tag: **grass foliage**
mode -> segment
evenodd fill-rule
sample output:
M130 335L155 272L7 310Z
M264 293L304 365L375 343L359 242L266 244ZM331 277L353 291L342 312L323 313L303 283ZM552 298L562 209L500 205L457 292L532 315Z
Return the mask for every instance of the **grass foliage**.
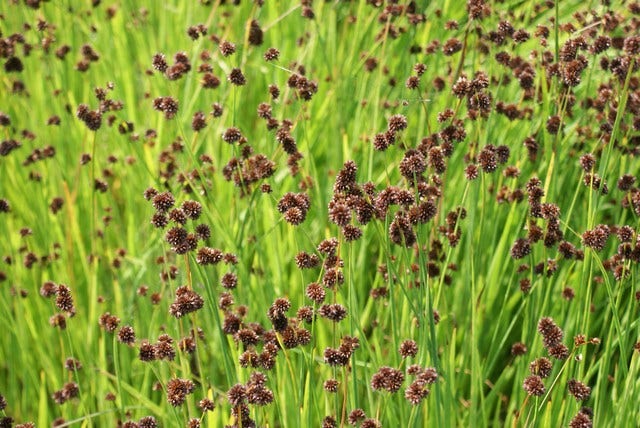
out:
M184 426L330 427L335 426L622 426L638 418L638 285L640 191L636 186L640 142L639 3L611 6L605 1L431 2L333 2L107 1L8 1L1 2L0 156L0 393L4 397L2 426L31 422L37 426ZM182 237L170 239L171 228L193 232L199 223L203 235L194 246ZM202 210L182 225L187 206ZM203 262L203 247L216 254L210 263ZM209 399L214 409L205 412L200 400Z

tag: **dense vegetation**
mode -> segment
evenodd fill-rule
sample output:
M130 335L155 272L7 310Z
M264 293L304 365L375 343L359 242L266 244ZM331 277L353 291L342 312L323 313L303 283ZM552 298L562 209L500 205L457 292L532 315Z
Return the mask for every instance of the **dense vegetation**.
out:
M638 419L639 326L640 192L638 186L640 139L640 2L612 6L609 1L430 2L369 0L324 2L79 0L75 1L8 0L0 3L0 332L0 427L89 426L288 427L621 426Z

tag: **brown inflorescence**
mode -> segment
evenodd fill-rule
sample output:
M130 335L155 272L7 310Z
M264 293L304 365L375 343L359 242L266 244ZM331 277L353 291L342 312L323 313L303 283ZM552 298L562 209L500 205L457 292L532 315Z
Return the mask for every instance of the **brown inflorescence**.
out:
M191 394L195 389L195 385L190 379L173 378L167 382L166 389L167 400L172 406L177 407L183 404L187 397L187 395Z
M194 312L200 309L204 306L204 299L198 294L186 286L177 287L176 293L176 297L174 301L170 306L169 313L176 318L180 318L192 312Z
M372 377L370 382L371 386L375 390L383 389L389 392L394 393L400 389L405 379L405 375L400 371L390 367L384 366L379 369Z
M584 401L588 399L591 393L591 388L581 382L574 379L570 379L567 385L569 392L578 402Z
M531 375L524 379L523 386L524 390L526 391L528 395L538 396L542 396L546 391L545 387L540 376L536 375Z
M51 107L38 121L51 134L67 128L66 116L76 116L92 133L73 154L78 182L44 189L45 200L25 217L31 198L17 199L24 180L30 189L67 175L67 153L56 140L24 128L34 121L10 103L0 115L0 156L13 166L11 157L26 150L0 201L0 210L11 233L0 274L9 299L31 299L19 269L30 269L29 278L56 272L55 261L86 254L88 273L112 278L116 287L134 271L155 276L133 286L131 310L122 311L120 294L98 280L98 296L89 287L90 306L76 265L66 268L72 287L45 280L38 291L53 310L48 323L61 329L94 313L90 328L116 334L120 360L133 351L159 378L152 391L165 391L169 405L182 406L200 381L204 398L189 405L182 424L198 427L221 400L207 394L214 380L200 362L210 362L218 342L211 342L211 320L241 367L224 366L233 376L225 386L230 427L268 425L270 413L254 407L283 402L277 375L270 384L264 372L297 371L298 357L322 348L322 360L308 359L316 387L334 395L328 408L312 407L316 425L378 427L393 413L380 407L372 418L366 401L354 400L351 381L369 369L370 389L405 394L394 399L398 405L419 406L429 395L440 374L418 364L419 360L448 357L447 334L469 321L455 301L469 274L502 282L504 293L484 288L473 303L482 317L504 296L504 320L513 308L550 310L571 330L571 308L585 308L597 315L612 278L624 291L633 279L640 256L640 240L633 219L640 215L640 191L634 159L640 154L639 3L634 1L624 7L564 12L551 1L532 3L528 15L487 0L468 0L455 20L447 8L422 8L415 2L370 0L340 11L337 32L325 40L316 37L337 10L305 0L284 15L261 26L263 0L255 0L249 17L233 12L239 2L201 0L202 8L212 3L224 19L218 23L180 23L173 51L146 51L137 87L126 86L127 103L112 99L113 83L92 90L97 102L76 103L68 85L46 61L49 57L86 81L111 70L118 79L127 74L104 63L112 57L99 34L126 11L130 31L142 31L151 21L145 7L129 14L127 2L104 6L94 0L90 9L69 16L91 19L91 44L62 37L60 23L46 21L43 15L0 38L6 87L12 98L38 99L33 72L39 58L52 75ZM528 329L516 324L488 361L521 367L527 378L511 379L511 370L490 370L484 380L493 394L522 381L527 406L546 394L556 403L556 382L544 383L562 368L556 364L601 341L575 332L572 348L564 344L564 330L549 316L536 323L546 354L525 362L520 358L536 348ZM128 170L147 172L156 184L143 192L153 211L132 235L122 216L138 212L127 206L127 191L143 186ZM77 251L55 241L51 252L46 231L52 222L73 221L79 213L94 227L76 244L73 229L51 234L77 245ZM51 395L58 405L80 397L80 361L62 354L68 382ZM278 40L280 22L302 22L304 30L278 48L254 48ZM318 59L318 39L332 48L350 28L365 39L346 39L353 47ZM586 294L572 272L594 256L598 266ZM118 414L117 426L150 428L163 423L150 416L133 421L131 411ZM579 402L589 400L592 390L586 383L570 378L566 390ZM585 406L568 422L571 427L592 427L594 412ZM499 406L496 424L521 417L521 411L506 412ZM124 396L103 390L100 395L127 408ZM415 409L409 416L417 425L434 413ZM244 200L217 200L227 187ZM24 0L26 8L44 8L45 0ZM130 317L167 312L173 317L139 319ZM84 206L83 182L96 197ZM155 262L146 266L147 250L160 251ZM217 248L224 242L234 244L238 255ZM515 262L501 268L497 262L507 253ZM640 299L640 291L630 290L629 308ZM587 195L589 212L582 212L577 202ZM287 239L270 253L270 239ZM13 420L3 412L0 426L12 426ZM343 67L342 58L353 53L352 67ZM395 316L405 298L409 312ZM147 232L152 235L139 246L135 239ZM466 374L464 366L442 378ZM441 32L419 32L426 23ZM138 339L141 330L158 339ZM462 408L483 406L462 400ZM0 412L8 406L0 394ZM556 23L565 12L571 20ZM31 222L34 213L48 217ZM70 424L59 417L53 425ZM204 414L192 415L195 404Z

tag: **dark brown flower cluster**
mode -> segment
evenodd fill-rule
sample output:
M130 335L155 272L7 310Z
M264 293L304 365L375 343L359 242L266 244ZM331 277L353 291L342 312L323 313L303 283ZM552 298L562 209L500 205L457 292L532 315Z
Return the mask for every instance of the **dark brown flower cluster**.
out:
M587 58L583 55L579 55L568 61L562 61L559 72L565 85L569 87L574 87L579 85L582 79L581 76L582 72L587 68L589 64ZM586 43L582 38L580 45L584 45L586 48ZM569 40L563 47L567 47L570 41ZM578 38L572 40L578 40Z
M203 298L193 290L186 286L181 286L176 289L176 297L174 301L170 306L169 313L176 318L180 318L192 312L194 312L202 308L204 304Z
M200 36L204 37L207 34L208 30L205 24L200 23L200 24L193 25L188 27L187 31L187 35L193 40L197 40Z
M603 181L599 174L590 172L584 173L583 181L584 185L591 188L596 191L600 191L601 194L605 195L609 193L609 189L607 183Z
M346 242L357 239L363 234L360 228L352 223L354 218L363 226L373 219L384 219L390 214L394 215L388 229L390 240L397 245L409 247L415 245L417 237L414 229L435 217L437 213L437 200L441 195L441 180L439 176L446 168L445 158L452 153L451 143L447 141L437 146L438 136L433 135L422 140L417 149L407 149L399 165L399 169L409 188L403 188L391 185L377 192L373 183L357 184L355 180L357 168L354 162L348 161L338 175L334 187L334 195L329 204L329 220L342 227ZM453 245L459 240L460 232L457 227L457 220L465 217L460 210L460 216L454 213L447 217L447 227L439 229ZM389 120L387 134L399 132L408 125L403 115L394 115ZM424 174L430 166L437 172L428 179ZM389 210L394 206L400 206L399 210Z
M295 257L295 263L299 269L311 269L319 266L320 262L320 258L316 254L312 254L305 252L299 252Z
M231 83L236 86L242 86L246 84L246 79L241 69L239 68L233 68L229 74L227 78L227 80Z
M52 214L57 214L62 208L64 204L64 199L61 197L54 197L51 202L49 206L49 208Z
M337 349L328 347L324 351L324 362L331 366L344 366L348 365L350 359L353 354L360 346L359 339L351 336L344 336L341 340L341 344Z
M225 313L223 331L227 334L232 335L237 344L242 344L245 350L239 357L239 362L242 367L260 368L264 370L270 370L274 368L279 350L283 347L290 349L299 346L305 346L311 342L311 335L308 330L300 326L301 321L309 321L313 316L313 308L305 307L299 308L297 318L290 318L286 315L292 306L287 298L279 298L275 300L269 309L267 314L273 326L272 330L267 330L259 323L243 321L243 318L246 314L246 307L239 306L235 313L231 309L233 303L232 296L228 293L224 293L220 299L219 306ZM258 344L262 344L262 352L258 352Z
M404 340L401 344L399 350L400 355L404 358L414 357L417 355L418 351L418 347L417 343L413 340Z
M267 129L273 129L277 127L275 135L275 139L280 145L284 151L288 154L287 163L292 176L298 175L299 169L298 163L304 156L298 150L296 139L291 133L293 125L292 121L288 119L283 120L279 127L276 120L272 118L267 119Z
M220 86L221 82L219 77L215 76L212 72L207 71L202 74L201 84L203 88L208 89L215 89ZM213 105L214 109L211 114L213 117L217 117L221 116L222 112L220 111L221 107L217 103Z
M527 393L528 395L539 396L537 397L544 395L546 391L544 384L540 376L536 375L527 376L523 382L523 388Z
M429 158L425 154L418 150L410 149L405 152L403 159L399 165L400 174L411 183L416 183L423 177L423 173L426 171L428 164L427 159ZM433 160L431 160L430 164L434 164ZM431 158L435 153L433 151Z
M367 193L364 188L372 187L368 185L364 186L359 185L356 181L357 167L356 163L352 161L347 161L337 175L333 188L333 195L328 205L329 220L333 223L340 227L346 242L354 241L360 238L363 233L359 226L353 224L353 220L356 220L360 226L364 226L374 218L375 213L375 209L372 203L372 199L373 193Z
M602 251L605 247L607 243L608 238L610 234L610 228L605 225L597 225L594 229L585 231L582 235L582 241L584 245L596 251Z
M263 56L266 61L277 61L279 57L280 53L279 50L273 47L269 47L265 52Z
M570 379L567 385L569 393L579 402L584 401L588 399L591 393L591 388L583 383L574 379Z
M61 330L65 330L66 328L66 318L62 313L58 313L53 315L49 318L49 324L53 327L57 327L61 329Z
M356 426L362 421L366 418L366 414L364 410L359 408L356 408L349 413L348 420L349 424L353 426Z
M166 390L167 398L168 403L175 407L182 405L185 401L188 395L192 393L195 389L195 385L192 380L187 379L175 378L168 381L166 386Z
M77 371L81 370L83 366L81 362L81 361L78 360L70 357L65 360L65 369L66 369L71 372Z
M578 413L572 419L569 424L569 428L593 428L593 423L592 419L593 417L593 413L591 409L587 407L582 407Z
M35 148L22 163L23 166L27 166L37 162L41 161L55 157L56 151L54 147L50 145L40 148Z
M157 428L159 425L155 417L151 416L143 416L145 417L141 417L138 421L138 428Z
M134 344L136 339L135 334L134 328L128 325L124 325L126 326L121 327L119 331L118 332L118 341L125 344L130 345L130 346Z
M215 403L210 399L208 398L204 398L198 403L198 407L201 409L203 413L213 411L215 407Z
M67 313L72 315L75 313L75 309L72 296L69 287L63 284L59 284L56 291L56 306L59 310Z
M76 312L71 294L69 288L63 284L58 285L51 281L47 281L42 286L40 290L40 295L46 298L56 296L56 307L67 314L58 313L52 316L49 321L52 327L58 327L63 331L66 327L66 317L73 317Z
M497 168L499 164L503 164L507 162L510 154L510 151L508 147L503 145L497 147L491 144L488 144L482 149L478 155L478 162L484 173L489 173L494 172Z
M83 58L77 62L74 68L80 72L86 72L90 67L90 63L97 62L100 58L99 54L95 50L90 44L85 44L80 47L80 52Z
M158 97L153 100L153 109L164 113L165 118L169 120L174 118L178 112L179 106L179 102L174 98L170 96L161 96L163 97Z
M569 355L569 349L562 342L564 334L561 328L556 324L552 318L548 317L544 317L539 320L537 329L543 338L543 344L551 356L557 359L562 360L566 359Z
M544 357L540 357L530 363L529 368L532 375L540 376L538 377L542 378L546 378L550 376L553 367L551 362L548 358Z
M317 251L325 257L323 263L324 273L322 277L322 286L321 286L316 283L312 283L308 285L306 292L308 298L316 303L320 304L323 302L326 292L321 288L323 286L330 290L337 291L337 288L343 284L345 279L342 269L344 263L342 259L338 254L338 247L339 243L337 239L332 237L324 240L317 245Z
M177 254L184 254L197 250L199 241L206 241L210 236L211 232L209 226L203 223L194 225L192 233L185 227L188 221L194 222L200 218L202 211L202 206L199 202L192 200L184 201L180 207L175 207L175 197L169 192L159 193L155 188L149 188L143 193L146 199L151 200L156 212L152 215L151 223L157 228L166 228L170 222L175 225L165 233L165 241L171 245L171 249ZM196 256L196 261L201 265L216 264L225 258L220 250L205 247L201 247Z
M430 394L429 386L437 382L439 377L437 371L431 367L423 368L417 365L408 366L407 373L415 379L411 383L405 390L405 398L411 405L416 406Z
M454 210L448 212L445 218L446 226L441 226L439 229L442 234L446 237L452 247L456 247L459 242L461 237L461 230L459 226L460 220L466 219L466 210L462 207L458 207Z
M491 110L493 99L491 93L487 91L489 84L489 80L486 73L479 70L471 80L464 75L460 76L456 82L452 85L452 92L457 98L466 100L467 110L467 116L472 120L476 120L478 117L487 118ZM494 150L494 147L490 145Z
M380 218L384 218L387 214L390 206L395 205L400 205L403 209L395 212L393 219L389 227L389 236L392 242L401 246L411 247L416 241L415 231L413 229L412 221L407 210L415 201L414 195L410 191L390 186L378 193L373 199L373 204L376 210L375 215ZM427 220L435 214L435 210L430 209L435 207L426 202L421 208L417 208L412 216L416 220L422 219Z
M113 100L108 97L109 93L114 89L114 84L109 82L105 88L98 87L94 89L94 94L99 104L97 109L91 110L87 104L79 104L76 113L76 117L82 121L91 131L96 131L101 127L103 115L108 112L122 110L124 105L122 101L117 100ZM109 126L113 125L116 119L114 115L108 117L107 122Z
M525 257L531 253L531 246L529 240L525 238L518 238L515 242L511 248L510 252L513 259L517 260L521 259Z
M270 307L267 314L269 319L273 326L276 331L283 331L287 328L288 324L288 319L286 315L291 306L290 301L286 298L277 298Z
M151 344L148 340L141 340L138 351L139 353L139 359L144 362L148 362L156 360L164 360L171 361L175 358L176 352L173 344L174 342L173 338L166 334L161 334L155 344Z
M308 284L305 290L306 297L316 304L321 304L325 301L326 293L325 288L320 284L316 282L311 282L313 283Z
M301 224L306 218L306 216L310 207L310 201L309 196L305 193L297 193L287 192L279 201L277 207L278 211L282 214L287 222L295 226Z
M564 334L561 328L550 317L544 317L539 320L537 329L543 338L543 345L551 356L559 360L564 360L568 358L569 354L569 349L562 342ZM547 391L543 381L551 375L553 369L553 365L552 361L545 357L541 357L532 361L529 366L530 375L523 380L523 387L528 395L538 396L543 396ZM570 381L570 391L575 390L579 395L585 393L586 389L582 388L584 385Z
M199 132L206 127L207 123L206 121L206 117L204 113L200 111L199 111L195 113L194 113L191 126L194 132Z
M207 247L201 247L198 251L196 257L196 262L201 265L215 265L222 261L224 257L223 252L219 249Z
M373 375L370 382L372 389L377 390L383 389L391 393L397 392L402 386L405 379L405 374L401 371L387 366L383 366Z
M67 382L63 387L63 388L54 392L52 397L54 401L58 404L62 404L70 400L79 396L79 388L77 384L73 382Z
M487 17L491 14L491 10L490 5L483 0L468 0L466 5L468 14L470 19L480 21Z
M529 215L526 238L518 238L512 246L511 251L511 257L517 260L525 257L531 253L534 245L541 240L546 248L558 247L558 253L566 259L573 259L582 260L584 255L582 251L578 249L572 244L564 239L564 234L562 230L560 216L561 212L559 206L550 202L543 203L544 190L541 181L536 177L531 177L525 187L528 195ZM550 276L554 274L558 268L559 258L539 262L532 269L534 274ZM523 272L530 268L526 265L521 265L527 268L519 271ZM524 292L528 291L529 286L522 287ZM543 225L539 225L540 219L544 221ZM528 281L526 278L521 281Z
M230 127L225 130L222 134L222 138L226 143L231 144L238 142L243 142L247 140L243 136L241 130L236 127Z
M154 69L164 74L168 80L178 80L191 70L191 64L186 52L177 52L174 56L174 62L170 67L164 54L160 53L155 54L152 59L152 65Z
M102 123L102 112L99 110L90 110L86 104L80 104L77 109L76 116L79 119L92 131L97 131L101 127Z
M617 252L607 259L603 260L603 267L607 270L613 273L614 277L618 282L628 277L630 274L629 262L635 264L640 262L640 242L635 236L634 230L627 224L622 226L608 226L610 235L616 236L620 242L617 248Z
M236 49L236 45L230 41L224 40L219 43L218 47L221 54L226 57L230 56L235 53Z
M328 392L331 393L337 393L340 385L339 381L335 379L327 379L323 384L323 389Z
M109 312L106 312L99 316L99 326L109 333L114 333L117 328L120 322L120 320L117 316L113 315Z
M536 177L532 177L526 184L526 189L528 196L528 201L530 212L531 217L536 218L542 218L541 201L544 195L544 191L541 180Z
M8 139L10 140L5 140L0 143L0 156L7 156L14 150L22 146L22 144L18 141L14 139Z
M515 357L521 356L527 353L528 350L526 344L525 344L521 342L517 342L512 345L511 350L511 354Z
M260 153L254 154L251 146L244 144L241 157L233 157L224 167L222 171L225 179L234 183L236 187L241 188L241 196L249 194L252 188L252 184L262 181L272 176L276 170L276 164L266 156ZM225 133L224 140L229 137Z
M260 372L253 372L246 384L237 384L231 387L227 392L227 399L232 407L232 415L235 421L234 426L250 427L255 426L255 422L249 416L250 412L249 405L265 406L274 401L274 394L266 385L267 379L266 375Z
M263 406L270 404L274 400L273 392L266 387L267 376L260 372L255 372L250 375L250 379L245 385L248 404Z
M387 132L376 134L373 140L373 145L376 150L383 151L385 150L396 142L397 133L407 128L408 124L406 117L400 114L389 116L387 126Z
M318 310L318 315L334 322L339 322L346 318L347 314L347 309L343 305L336 303L332 304L325 304L321 306Z
M300 75L294 75L288 80L287 84L295 86L297 96L305 101L310 101L313 97L318 91L318 86L317 82L307 78L307 77ZM295 82L291 82L293 78Z

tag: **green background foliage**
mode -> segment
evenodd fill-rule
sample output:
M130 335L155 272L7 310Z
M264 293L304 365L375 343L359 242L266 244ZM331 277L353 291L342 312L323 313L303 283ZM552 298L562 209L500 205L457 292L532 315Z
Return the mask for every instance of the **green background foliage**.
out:
M152 414L164 426L185 426L189 418L201 418L203 426L216 427L233 423L226 392L234 384L247 382L252 371L237 364L244 347L222 331L224 313L218 309L221 276L230 270L238 276L235 305L246 305L246 321L271 326L266 312L277 297L288 297L294 310L311 303L305 295L306 284L322 280L323 269L298 270L293 257L301 251L313 253L323 238L338 237L345 281L327 300L347 307L349 317L337 324L318 316L310 326L311 344L280 351L275 368L266 372L274 403L250 410L259 427L320 426L325 415L344 423L349 411L359 407L386 426L567 426L583 404L592 408L596 426L614 426L638 419L638 316L636 262L623 260L627 275L618 280L609 270L619 242L613 235L602 252L583 246L582 234L598 225L631 226L637 232L638 219L631 202L634 193L616 189L618 177L638 174L637 149L638 71L619 77L600 69L600 59L625 56L618 47L599 54L583 50L588 63L577 86L569 87L548 72L567 40L583 35L590 44L594 34L622 38L638 30L629 6L613 10L596 2L489 2L490 16L470 20L464 3L445 1L414 5L427 20L414 26L405 7L397 17L365 1L312 3L313 20L301 16L305 6L295 2L242 2L238 5L189 1L146 2L122 1L43 1L37 9L13 0L0 4L2 38L21 33L31 52L18 42L14 53L25 66L20 73L0 71L0 108L12 122L0 129L3 140L17 139L22 146L0 159L0 197L10 202L11 212L0 214L0 272L0 392L8 402L4 415L44 427L60 416L70 425L106 426ZM448 108L462 123L467 137L454 144L443 174L435 174L431 165L424 177L439 189L437 217L414 228L419 243L413 249L393 244L388 233L396 209L364 226L362 239L348 243L326 214L337 173L349 159L358 164L357 183L372 182L378 192L390 185L410 188L398 169L406 150L413 149L451 124L437 117ZM238 255L238 265L199 266L194 255L174 255L160 230L149 224L155 209L142 195L147 187L171 191L179 202L192 199L203 204L202 222L212 227L208 245ZM558 205L563 239L584 250L584 260L569 259L538 241L523 260L513 260L509 252L515 240L529 235L532 220L525 186L533 176L540 178L545 202ZM239 128L254 152L264 154L276 164L275 174L266 180L273 193L262 193L259 184L243 190L224 178L223 168L242 148L222 141L222 133L231 126ZM412 364L436 368L441 377L422 404L410 406L403 394L374 391L369 381L382 365L405 370ZM544 316L552 317L563 330L570 358L555 362L543 397L528 396L522 386L532 360L547 355L536 324ZM196 327L203 330L196 354L177 353L175 361L141 362L138 357L139 342L167 333L177 341ZM468 103L451 92L461 75L473 79L479 71L487 74L493 109L485 117L469 118ZM289 119L301 158L293 175L285 151L255 112L260 103L270 103L275 120ZM515 178L503 175L506 165L468 181L464 170L488 144L510 148L508 163L520 172ZM56 303L39 295L45 281L69 284L77 311L63 330L49 326ZM101 129L92 133L75 115L79 104L97 108L94 90L113 82L108 98L122 101L122 109L104 114ZM276 209L282 194L305 191L312 201L305 223L291 226ZM177 287L188 284L205 299L204 309L177 320L168 314ZM153 54L164 53L170 62L176 52L185 52L194 69L174 82L151 68ZM347 368L331 367L322 361L325 347L337 347L346 334L361 341ZM372 141L393 114L405 115L408 126L387 151L375 151ZM137 346L126 346L98 325L100 316L108 311L136 330ZM193 379L198 386L182 407L169 406L163 386L173 377ZM495 58L500 51L531 65L534 88L527 94L511 70ZM587 187L578 157L593 152L597 161L594 170L608 186L608 194ZM500 46L487 39L503 20L532 34L523 44L508 38ZM319 89L307 102L286 82L301 70ZM172 121L153 109L154 98L170 95L179 101L179 111ZM447 214L462 206L467 214L454 227L462 236L455 246L446 239ZM593 388L588 402L578 403L566 392L568 379L578 379ZM51 395L70 380L80 385L79 398L57 405ZM203 51L221 83L215 90L202 87ZM100 57L84 73L77 70L82 45L90 45ZM405 360L396 350L406 338L417 341L419 354ZM427 65L417 90L405 86L416 62ZM250 21L257 20L265 35L261 46L248 43ZM56 156L24 165L31 152L50 145ZM234 67L242 69L248 84L234 87L225 78ZM495 109L498 103L514 105L523 115L513 121ZM192 116L199 111L207 114L207 126L197 133L191 129ZM440 47L453 37L462 42L462 51L446 56ZM237 52L226 58L217 50L220 39L236 43ZM201 23L208 27L207 35L192 41L186 28ZM215 410L203 416L196 403L205 396L216 402ZM563 129L555 135L546 130L547 119L559 115ZM83 369L72 373L63 367L68 356L82 361ZM335 395L323 391L323 382L333 377L341 383ZM540 147L534 160L522 142L532 136ZM601 110L588 107L602 95L603 85L611 91ZM281 51L278 61L266 62L262 55L269 46ZM601 343L573 346L573 338L580 334ZM512 356L511 346L520 341L528 347L524 356ZM539 24L551 30L545 44L534 34ZM622 21L614 29L605 25L608 12ZM57 215L49 207L56 196L65 202ZM387 286L387 297L373 299L370 291ZM208 115L216 102L225 109L220 118ZM63 60L54 54L64 44L72 48ZM118 126L131 121L134 132L119 133ZM515 191L523 192L523 201L503 200ZM268 88L275 83L281 96L272 101ZM39 259L30 268L24 265L29 252ZM108 184L106 193L95 189L96 178ZM176 278L162 277L173 265L177 268ZM528 293L519 288L523 278L531 281ZM46 124L54 114L61 120L58 126ZM90 154L92 161L82 166L81 155ZM137 292L144 284L150 289L145 297ZM162 298L155 305L149 297L155 292ZM567 286L575 297L565 299Z

